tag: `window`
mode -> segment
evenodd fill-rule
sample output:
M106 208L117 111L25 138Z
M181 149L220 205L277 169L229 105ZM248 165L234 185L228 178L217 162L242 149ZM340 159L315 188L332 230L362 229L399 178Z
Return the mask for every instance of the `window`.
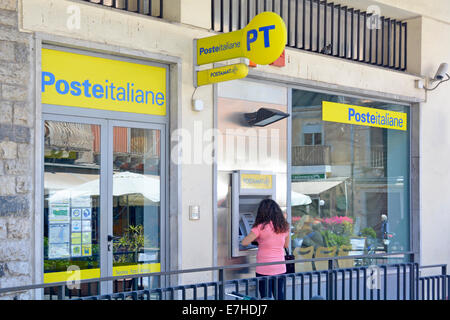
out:
M336 255L361 254L370 254L390 252L403 252L409 250L409 223L409 129L405 131L327 121L322 121L322 101L327 101L404 113L408 114L410 109L406 106L364 99L353 98L300 90L293 90L292 99L292 165L291 169L292 248L312 248L316 251L322 247L333 249ZM351 265L359 265L370 262L354 260ZM295 140L302 136L303 141Z

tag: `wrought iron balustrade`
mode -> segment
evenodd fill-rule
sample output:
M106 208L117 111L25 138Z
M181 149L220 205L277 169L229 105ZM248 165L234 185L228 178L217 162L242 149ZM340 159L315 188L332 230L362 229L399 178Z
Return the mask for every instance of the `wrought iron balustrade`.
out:
M243 28L256 15L264 11L270 11L279 14L285 22L288 34L287 47L328 55L367 64L403 71L407 69L407 23L402 21L356 9L325 0L211 0L211 29L220 32L229 32Z

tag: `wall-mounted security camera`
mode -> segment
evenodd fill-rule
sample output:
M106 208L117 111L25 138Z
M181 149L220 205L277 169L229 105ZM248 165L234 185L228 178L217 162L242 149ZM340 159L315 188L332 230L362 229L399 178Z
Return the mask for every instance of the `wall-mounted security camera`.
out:
M433 88L428 88L424 86L422 87L427 91L432 91L436 89L442 83L450 80L450 75L447 73L448 69L448 64L446 63L441 63L434 77L434 78L429 80L430 84L434 83L435 82L440 82ZM421 87L417 85L417 81L416 83L416 87L420 88Z
M435 76L432 80L433 82L436 81L441 81L446 77L448 69L448 63L441 63L441 64L438 69Z

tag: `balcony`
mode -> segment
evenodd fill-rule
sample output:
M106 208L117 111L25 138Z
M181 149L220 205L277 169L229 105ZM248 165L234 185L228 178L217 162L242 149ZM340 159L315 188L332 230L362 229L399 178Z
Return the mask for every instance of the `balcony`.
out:
M407 23L386 17L344 6L321 0L249 0L245 1L237 0L211 0L211 18L212 30L222 32L229 32L243 28L256 15L264 11L270 11L279 14L285 22L288 34L287 47L345 59L357 62L403 71L407 69Z
M326 165L330 165L330 151L331 147L326 145L316 145L312 146L292 146L292 166L311 166Z

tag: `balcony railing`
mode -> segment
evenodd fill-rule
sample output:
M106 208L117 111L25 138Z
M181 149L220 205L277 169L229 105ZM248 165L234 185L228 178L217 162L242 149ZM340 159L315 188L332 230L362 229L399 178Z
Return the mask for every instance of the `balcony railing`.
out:
M0 295L7 295L13 298L21 293L37 289L49 289L56 296L43 298L94 300L216 300L233 299L231 294L236 293L257 298L261 281L268 281L275 279L283 278L285 296L286 300L309 300L319 296L323 299L330 300L444 300L448 299L448 290L450 283L450 277L447 273L447 265L420 266L416 263L408 262L362 266L347 268L339 268L340 262L347 259L361 259L365 258L386 260L388 257L414 260L414 255L411 251L403 253L389 253L369 255L345 256L322 258L291 260L278 262L245 264L151 273L99 278L79 281L80 286L93 284L98 287L101 282L116 281L134 281L135 285L124 285L120 287L121 292L101 295L92 291L91 296L81 296L81 291L70 287L74 285L73 281L48 284L29 285L18 287L0 288ZM240 269L247 270L256 266L292 263L316 262L321 261L326 263L328 268L307 272L299 272L259 278L235 279L225 279L226 269ZM180 285L169 287L159 286L152 288L146 288L138 284L137 280L158 277L170 276L182 274L195 274L205 272L218 272L218 281ZM436 268L441 270L437 273L429 273L425 276L420 275L422 270Z
M386 17L321 0L211 0L212 8L211 18L212 30L222 32L228 32L243 28L255 15L264 11L270 11L279 14L285 22L288 32L287 47L343 58L353 61L404 71L407 67L407 23Z
M123 10L137 13L149 16L161 18L163 17L163 0L103 0L84 0L84 1L93 3L105 6Z
M316 145L312 146L292 146L292 166L305 166L330 165L330 146L322 145Z

